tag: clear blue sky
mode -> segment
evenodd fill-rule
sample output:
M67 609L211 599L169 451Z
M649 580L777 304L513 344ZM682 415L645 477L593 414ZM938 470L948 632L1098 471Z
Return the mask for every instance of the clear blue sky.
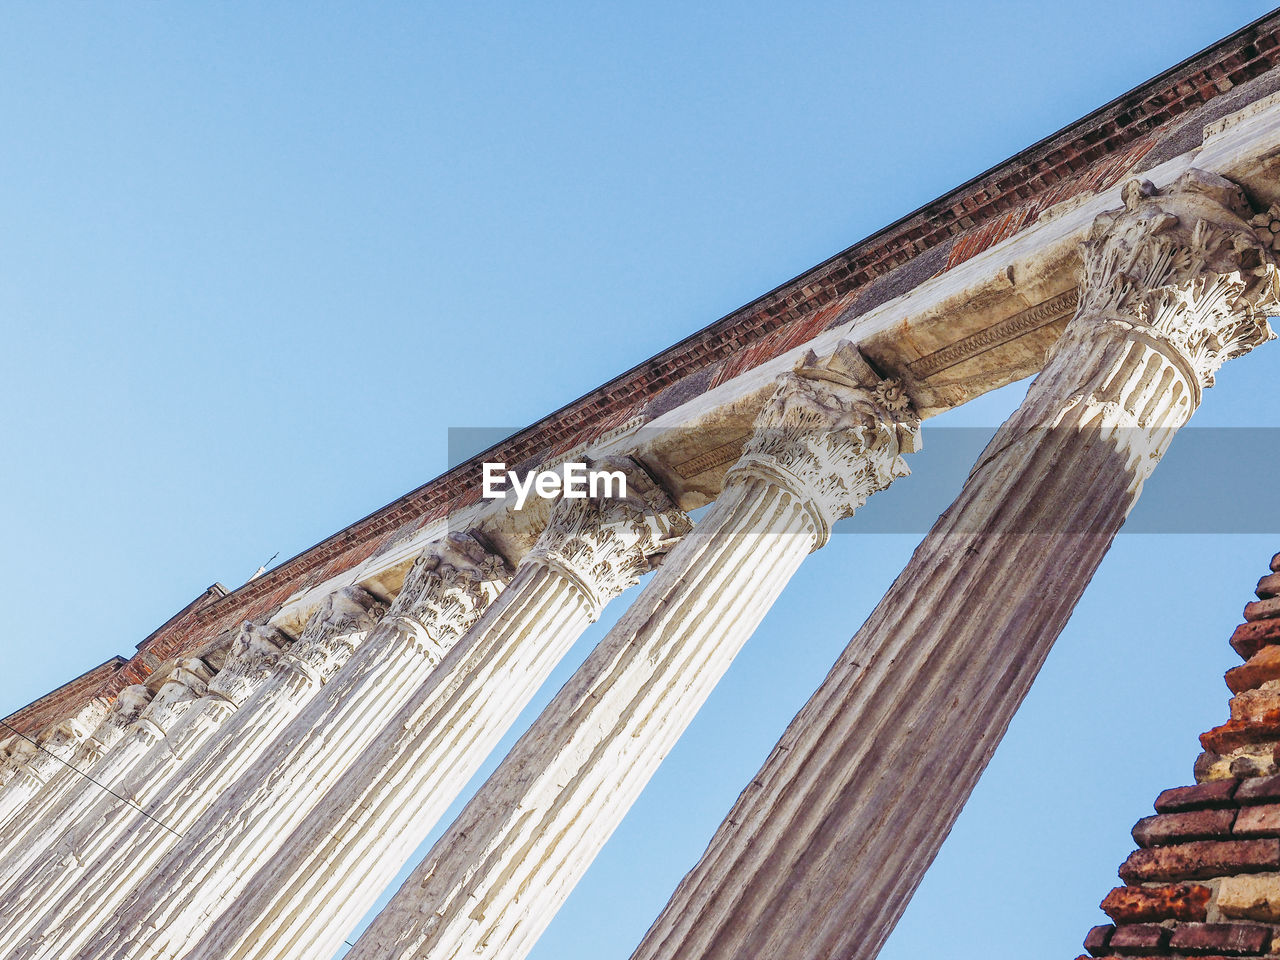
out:
M6 620L0 715L134 644L215 579L235 587L276 552L286 558L444 470L449 426L523 426L1267 11L1263 2L1076 2L1069 4L372 4L8 4L0 15L0 298L5 540L0 589ZM959 960L1073 956L1131 843L1126 833L1161 788L1190 781L1198 732L1226 718L1227 638L1280 533L1259 536L1123 535L1106 561L883 958L902 960L944 953ZM535 951L535 960L624 960L768 749L903 564L919 536L858 534L856 522L804 567ZM1280 344L1227 366L1196 423L1279 427ZM1018 403L1019 384L948 417L949 424L995 425ZM544 703L618 611L584 638L543 694ZM1206 464L1208 498L1232 469Z

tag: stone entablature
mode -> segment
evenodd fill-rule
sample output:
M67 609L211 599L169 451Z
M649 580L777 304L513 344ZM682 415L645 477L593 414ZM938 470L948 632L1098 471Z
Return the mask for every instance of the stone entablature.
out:
M1165 184L1187 167L1207 124L1216 132L1195 162L1251 186L1249 168L1271 148L1251 142L1259 117L1224 125L1224 117L1273 92L1280 78L1262 76L1280 61L1280 16L1264 18L712 325L514 436L484 456L517 465L548 463L589 441L614 435L612 453L638 453L687 509L714 496L777 372L793 365L795 352L817 340L852 339L882 370L902 377L917 409L926 417L1035 371L1070 315L1079 236L1097 211L1116 204L1115 184L1135 170ZM440 535L448 517L474 510L479 488L477 458L383 508L222 598L202 598L144 641L136 655L97 690L109 696L130 683L142 682L159 663L176 655L223 647L240 622L282 615L301 622L319 600L341 584L369 580L391 593L423 543ZM38 701L10 719L23 731L41 729L63 710ZM641 424L649 428L640 449L626 441ZM510 552L517 555L533 543L536 532ZM1173 165L1164 178L1154 171Z

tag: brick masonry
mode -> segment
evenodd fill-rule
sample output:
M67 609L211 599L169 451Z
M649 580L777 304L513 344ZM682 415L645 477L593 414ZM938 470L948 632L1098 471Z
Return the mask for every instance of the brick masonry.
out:
M1280 63L1280 15L1279 11L1255 22L814 268L730 314L502 442L482 458L532 466L633 419L648 421L667 408L673 395L688 399L787 351L829 327L844 323L928 278L952 268L1036 222L1041 213L1058 202L1102 189L1199 143L1200 126L1245 104L1236 89L1254 79L1253 95L1264 95L1276 74L1262 77ZM182 611L142 643L125 663L114 662L103 682L76 695L111 697L127 684L141 682L164 660L190 651L245 621L268 617L290 597L352 567L417 530L473 502L479 493L479 456L398 499L229 594ZM67 685L7 719L29 733L73 705ZM1280 632L1280 619L1238 639L1245 648L1264 645Z
M1280 635L1245 629L1277 619L1266 601L1280 595L1280 553L1256 588L1259 601L1245 605L1245 622L1234 634L1230 643L1248 662L1226 672L1231 693L1230 720L1200 737L1205 750L1196 763L1197 784L1164 790L1155 800L1155 815L1140 819L1131 832L1138 848L1122 864L1118 873L1124 885L1109 891L1100 906L1113 923L1093 928L1083 941L1087 956L1107 958L1133 957L1202 958L1280 956L1280 763L1280 727L1273 721L1280 692Z

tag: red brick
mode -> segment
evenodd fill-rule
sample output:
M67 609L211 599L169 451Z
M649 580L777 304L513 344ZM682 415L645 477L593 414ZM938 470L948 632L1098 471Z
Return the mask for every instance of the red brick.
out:
M1243 659L1248 660L1261 649L1266 646L1280 643L1280 619L1273 618L1239 625L1235 630L1230 641L1231 645Z
M1280 646L1266 646L1253 655L1246 663L1228 670L1225 676L1226 683L1233 693L1239 693L1257 688L1268 681L1280 678Z
M1121 955L1146 955L1165 952L1164 948L1169 939L1169 930L1156 924L1118 925L1109 939L1108 948L1111 953Z
M1083 945L1087 952L1094 956L1100 956L1105 952L1112 933L1116 928L1112 925L1102 925L1091 928L1084 940Z
M1205 921L1207 914L1207 906L1212 892L1209 888L1198 884L1172 884L1161 886L1130 886L1114 888L1101 903L1101 909L1116 923L1147 923L1173 919L1189 921Z
M1280 711L1272 711L1269 715L1257 720L1232 720L1200 735L1200 741L1205 750L1220 754L1225 754L1241 746L1280 740Z
M1235 799L1240 804L1254 804L1280 801L1280 775L1267 777L1253 778L1240 781L1235 792Z
M1273 935L1273 929L1266 925L1247 923L1191 923L1175 926L1170 942L1171 949L1193 953L1210 953L1230 955L1259 955L1268 952Z
M1260 579L1257 585L1255 592L1259 599L1265 599L1280 596L1280 573L1273 573Z
M1256 601L1246 604L1244 611L1245 621L1252 622L1280 617L1280 597L1274 597L1270 599Z
M1196 841L1184 844L1134 851L1119 869L1120 878L1130 885L1146 882L1195 880L1280 869L1280 840L1272 839L1222 841Z
M1229 839L1236 814L1235 809L1209 809L1204 810L1165 814L1144 818L1135 825L1132 831L1133 838L1140 847L1147 848L1195 840L1203 840L1220 838Z
M1237 786L1236 780L1219 780L1198 784L1168 789L1162 792L1157 798L1154 805L1157 812L1165 813L1225 806L1230 806Z
M1232 832L1238 837L1280 837L1280 804L1268 804L1266 805L1243 807L1239 813Z

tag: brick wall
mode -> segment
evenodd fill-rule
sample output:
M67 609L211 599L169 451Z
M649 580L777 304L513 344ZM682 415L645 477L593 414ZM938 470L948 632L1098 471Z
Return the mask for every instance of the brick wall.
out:
M1202 753L1196 763L1196 784L1163 791L1155 800L1155 814L1139 821L1131 832L1138 847L1118 869L1123 885L1110 890L1100 906L1114 922L1091 929L1083 943L1090 956L1118 960L1122 957L1204 958L1280 956L1280 557L1278 553L1255 590L1258 600L1245 606L1245 621L1235 632L1230 643L1246 662L1226 672L1226 682L1233 693L1227 722L1201 735Z

